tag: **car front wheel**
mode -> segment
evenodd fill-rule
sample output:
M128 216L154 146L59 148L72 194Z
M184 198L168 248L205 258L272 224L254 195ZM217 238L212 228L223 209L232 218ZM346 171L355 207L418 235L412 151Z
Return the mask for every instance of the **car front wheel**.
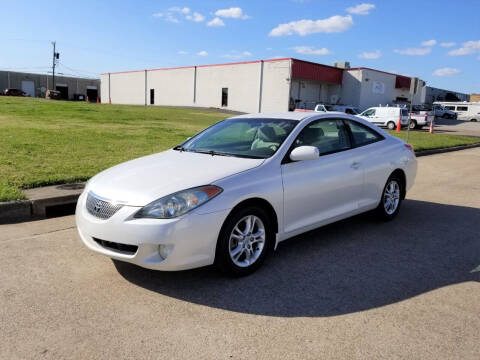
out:
M229 216L223 226L218 239L215 260L216 265L224 272L230 275L237 276L244 276L250 274L262 265L269 252L273 249L274 237L270 219L267 213L261 208L254 206L250 206L236 211Z
M383 190L382 196L379 204L376 211L380 219L386 221L391 220L396 217L399 211L402 200L402 182L398 175L394 174L389 177Z

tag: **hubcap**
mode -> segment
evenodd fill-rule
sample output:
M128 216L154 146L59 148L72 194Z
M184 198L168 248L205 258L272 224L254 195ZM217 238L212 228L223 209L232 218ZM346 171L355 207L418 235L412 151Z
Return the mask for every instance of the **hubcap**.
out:
M247 267L253 264L261 255L265 244L265 228L261 219L254 215L248 215L241 219L234 227L231 233L229 241L229 253L234 264L240 267Z
M395 180L391 180L387 185L384 193L383 200L384 208L387 214L390 215L394 213L398 207L400 200L400 188L398 182Z

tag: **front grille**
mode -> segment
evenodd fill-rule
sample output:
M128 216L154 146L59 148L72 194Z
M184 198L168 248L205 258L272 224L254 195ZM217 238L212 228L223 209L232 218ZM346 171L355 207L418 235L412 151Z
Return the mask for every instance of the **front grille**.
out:
M124 206L121 204L112 203L106 200L103 200L98 198L90 192L89 192L87 196L86 204L86 208L89 213L94 216L101 219L108 219L112 216L119 210Z
M99 239L97 238L93 238L93 240L103 247L111 250L127 254L131 254L132 255L136 253L139 246L117 243Z

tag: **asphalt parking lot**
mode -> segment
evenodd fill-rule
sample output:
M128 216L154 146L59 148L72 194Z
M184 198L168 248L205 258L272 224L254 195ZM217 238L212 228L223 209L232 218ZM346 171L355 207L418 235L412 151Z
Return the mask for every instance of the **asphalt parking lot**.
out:
M478 359L480 355L480 192L480 148L419 158L417 182L404 203L399 217L392 223L379 223L364 214L281 243L274 257L258 272L247 278L231 279L223 277L210 268L174 273L153 272L122 263L117 263L87 250L79 241L72 216L26 223L0 226L0 359L107 359L111 358L168 359L314 359L333 358Z
M460 120L446 119L436 117L435 122L435 131L441 133L459 135L480 136L480 122L473 122ZM425 127L424 130L428 131L428 127Z

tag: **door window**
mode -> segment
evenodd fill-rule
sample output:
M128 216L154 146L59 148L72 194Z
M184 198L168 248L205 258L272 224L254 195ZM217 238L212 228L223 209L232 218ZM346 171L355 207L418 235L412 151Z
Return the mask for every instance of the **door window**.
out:
M320 155L328 154L349 149L351 146L349 137L342 120L319 120L319 121L315 121L305 127L298 136L295 142L295 147L302 146L314 146L318 148Z
M457 106L457 111L468 111L468 106Z
M355 147L367 145L384 139L384 137L378 133L364 125L354 121L346 120L350 130Z
M368 117L375 116L375 109L370 109L368 110L367 110L362 114L361 115Z

